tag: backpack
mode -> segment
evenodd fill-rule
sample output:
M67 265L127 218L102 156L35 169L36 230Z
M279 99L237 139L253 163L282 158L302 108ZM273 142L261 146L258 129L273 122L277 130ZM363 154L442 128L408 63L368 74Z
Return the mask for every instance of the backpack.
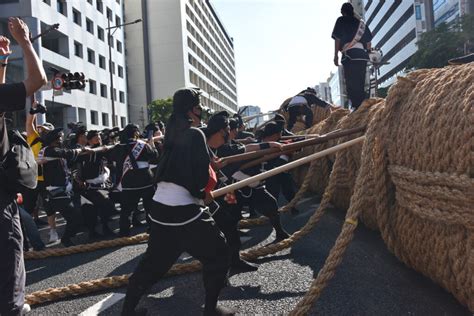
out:
M0 156L0 177L2 180L2 186L13 193L23 192L25 188L30 189L36 189L37 181L38 170L36 161L33 153L30 147L26 141L17 130L6 131L5 123L3 120L3 133L2 152Z

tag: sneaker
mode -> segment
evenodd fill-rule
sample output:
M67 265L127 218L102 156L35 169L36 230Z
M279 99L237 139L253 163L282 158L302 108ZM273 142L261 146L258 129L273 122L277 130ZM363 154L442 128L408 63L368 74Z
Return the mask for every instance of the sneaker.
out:
M49 243L53 243L58 241L59 239L59 237L57 231L55 229L51 229L49 233Z
M22 308L20 315L24 315L30 312L31 310L31 309L30 305L25 303Z

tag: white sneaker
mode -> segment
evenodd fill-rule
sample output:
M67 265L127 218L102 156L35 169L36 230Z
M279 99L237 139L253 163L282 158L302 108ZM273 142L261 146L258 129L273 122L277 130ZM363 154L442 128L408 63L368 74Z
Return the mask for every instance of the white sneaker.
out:
M25 303L23 306L23 307L21 311L21 315L24 315L30 312L31 310L31 309L30 305Z
M57 231L55 229L51 229L49 233L49 243L53 243L58 241L59 239L59 237Z

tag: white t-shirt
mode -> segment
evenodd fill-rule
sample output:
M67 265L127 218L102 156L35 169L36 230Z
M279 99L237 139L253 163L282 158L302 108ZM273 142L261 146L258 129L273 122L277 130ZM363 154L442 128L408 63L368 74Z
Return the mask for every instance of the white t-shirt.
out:
M290 107L291 105L300 104L307 104L307 101L305 97L297 95L298 96L294 96L289 103Z

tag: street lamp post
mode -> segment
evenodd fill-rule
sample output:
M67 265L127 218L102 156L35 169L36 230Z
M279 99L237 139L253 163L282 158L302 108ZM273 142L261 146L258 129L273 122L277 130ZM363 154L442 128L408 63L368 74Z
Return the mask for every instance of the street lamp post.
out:
M117 124L117 122L115 112L115 111L114 88L113 83L112 53L112 49L111 45L112 37L116 30L121 27L124 26L137 23L142 22L142 19L138 19L132 22L125 23L113 26L110 26L110 20L111 19L107 18L108 22L108 26L107 28L108 34L107 39L109 54L109 63L110 85L110 90L112 110L112 125L114 128ZM113 32L110 31L113 30Z

